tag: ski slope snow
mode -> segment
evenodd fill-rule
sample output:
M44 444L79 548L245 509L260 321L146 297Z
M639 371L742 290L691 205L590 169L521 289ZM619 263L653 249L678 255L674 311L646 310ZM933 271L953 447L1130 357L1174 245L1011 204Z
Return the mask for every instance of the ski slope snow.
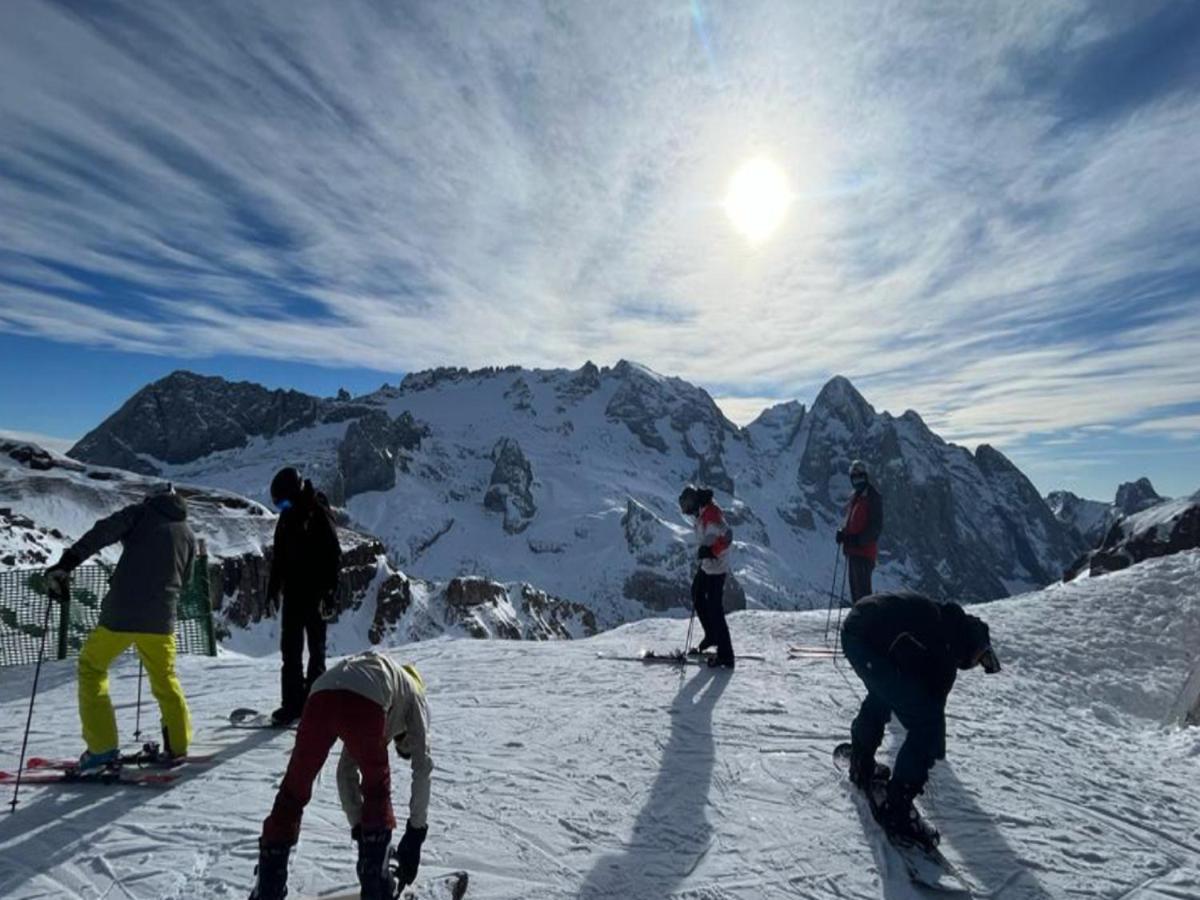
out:
M429 685L436 771L423 873L467 869L474 898L889 898L920 897L856 807L829 758L834 744L845 739L862 690L845 662L787 660L787 645L821 641L825 613L746 611L730 617L735 644L768 659L744 662L732 676L597 659L597 654L679 646L685 625L677 620L640 621L588 640L536 643L441 638L388 651L417 664ZM943 832L943 849L984 898L1090 897L1171 900L1200 896L1200 731L1163 724L1200 649L1200 550L980 607L1005 666L1002 674L963 673L948 705L948 751L921 803ZM192 704L199 746L221 753L214 765L187 770L172 788L28 787L15 813L0 816L0 896L7 898L245 898L251 885L257 834L286 764L294 734L223 727L233 706L272 707L277 692L277 660L226 653L216 659L183 658L180 675ZM336 797L332 757L314 794L291 870L292 895L307 896L353 883L354 852ZM30 744L31 754L62 755L80 750L71 663L45 666ZM0 769L15 766L33 672L7 669L0 683ZM137 665L125 657L114 668L112 686L123 736L132 738ZM402 816L408 776L399 769L394 785Z

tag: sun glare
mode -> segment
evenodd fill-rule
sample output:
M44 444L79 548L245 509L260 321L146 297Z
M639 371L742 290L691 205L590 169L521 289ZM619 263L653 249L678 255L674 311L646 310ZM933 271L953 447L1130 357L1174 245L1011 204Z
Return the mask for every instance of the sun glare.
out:
M730 179L724 202L725 210L735 228L751 243L759 243L766 240L782 223L791 200L787 179L780 167L768 159L759 157L743 163Z

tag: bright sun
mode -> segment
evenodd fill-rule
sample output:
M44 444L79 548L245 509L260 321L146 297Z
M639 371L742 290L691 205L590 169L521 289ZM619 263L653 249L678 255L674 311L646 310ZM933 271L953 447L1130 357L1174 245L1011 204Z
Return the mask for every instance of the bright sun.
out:
M730 179L724 202L724 208L734 226L750 243L759 243L767 239L783 221L791 200L787 179L780 167L768 159L759 157L743 163Z

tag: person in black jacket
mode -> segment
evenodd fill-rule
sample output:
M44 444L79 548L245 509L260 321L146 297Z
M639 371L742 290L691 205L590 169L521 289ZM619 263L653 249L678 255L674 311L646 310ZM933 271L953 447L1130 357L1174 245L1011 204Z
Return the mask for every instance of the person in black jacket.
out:
M282 705L272 715L273 724L283 727L299 718L312 683L325 671L326 626L323 614L331 609L336 592L340 565L340 546L327 502L294 468L288 467L276 473L270 488L272 500L280 512L275 534L267 597L268 607L277 609L282 592L282 623L280 645L282 658L281 681ZM306 673L303 664L303 653L306 636L309 656Z
M945 703L959 671L981 665L988 674L999 671L1001 665L991 647L988 625L953 602L942 604L915 593L878 593L860 600L847 616L842 629L843 653L868 690L852 726L851 781L865 789L876 775L874 754L881 744L886 723L894 713L907 732L888 782L886 798L880 810L881 823L892 832L926 846L937 844L937 832L916 813L912 800L922 792L933 764L945 756Z

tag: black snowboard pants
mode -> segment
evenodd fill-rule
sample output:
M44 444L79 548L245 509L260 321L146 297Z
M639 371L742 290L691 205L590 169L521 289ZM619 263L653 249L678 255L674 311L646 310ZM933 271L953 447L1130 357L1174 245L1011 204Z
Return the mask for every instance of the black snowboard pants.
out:
M695 610L704 632L704 643L716 647L718 658L724 661L734 661L734 654L723 605L723 589L726 578L725 574L709 575L698 569L692 584L692 597Z
M872 574L875 563L864 557L847 554L846 560L850 592L852 603L856 602L863 597L873 593L872 584Z
M874 651L856 634L843 632L842 640L845 656L866 687L867 694L851 726L852 744L856 750L873 756L882 742L885 727L893 712L907 732L895 761L892 778L899 784L911 785L915 794L922 789L935 762L945 756L945 698L937 697L918 679L902 672L885 656Z
M282 627L280 645L282 658L281 681L282 707L298 715L302 709L312 684L326 669L326 623L321 615L318 598L302 596L290 597L285 595L282 606ZM303 662L303 655L306 637L308 653L307 674Z

